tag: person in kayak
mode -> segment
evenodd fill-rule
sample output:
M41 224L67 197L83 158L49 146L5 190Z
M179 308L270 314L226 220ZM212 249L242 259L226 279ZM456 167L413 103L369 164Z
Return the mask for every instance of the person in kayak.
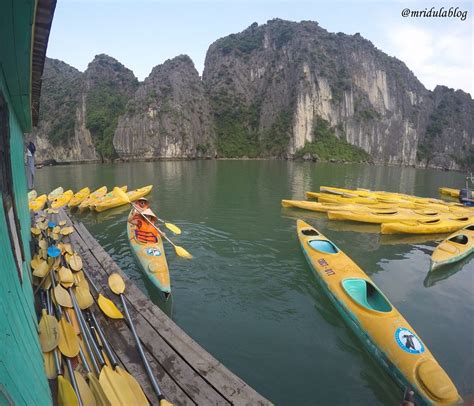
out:
M146 197L142 197L136 201L136 206L141 210L145 210L149 208L149 204L148 199L144 198Z
M146 243L154 243L158 241L158 233L162 234L156 225L157 217L149 207L140 213L139 212L135 212L130 220L130 223L136 226L135 232L135 236L139 242Z

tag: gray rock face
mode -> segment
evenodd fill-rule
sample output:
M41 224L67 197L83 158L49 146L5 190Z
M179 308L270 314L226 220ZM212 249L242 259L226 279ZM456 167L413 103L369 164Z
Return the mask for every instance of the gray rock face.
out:
M282 116L290 116L285 132L288 142L286 152L292 154L309 142L314 141L313 127L317 118L326 119L336 130L337 135L368 152L376 162L410 165L427 163L417 161L418 145L433 120L432 116L440 113L440 101L449 96L449 91L428 91L402 62L383 53L359 35L332 34L321 28L314 22L295 23L281 20L273 20L262 26L254 24L244 31L218 40L209 47L203 77L214 110L219 143L229 129L242 128L252 134L257 144ZM429 166L461 167L459 163L443 151L455 149L463 160L473 142L472 120L473 102L469 95L456 96L460 112L456 117L456 126L446 125L435 146L436 157L427 162ZM233 119L229 113L229 104L237 113Z
M214 157L215 153L214 142L214 133L208 100L198 73L189 57L181 55L155 67L138 89L134 97L128 102L125 114L120 117L114 138L114 147L121 158L130 159L157 158L177 158Z
M32 138L37 146L36 161L41 162L52 159L58 162L85 161L97 161L99 157L95 150L90 133L85 125L85 98L81 91L82 85L82 73L62 61L46 58L43 76L43 86L40 105L40 113L39 126L32 131Z
M34 132L38 148L38 160L53 158L59 162L96 160L118 156L125 159L185 158L204 157L277 157L290 159L308 142L321 141L315 131L316 123L324 121L338 137L370 154L374 162L458 169L474 169L474 102L469 94L439 86L432 92L427 90L402 62L383 53L358 34L350 35L328 33L315 22L305 21L297 23L275 19L260 27L255 23L241 33L229 35L214 42L208 49L202 81L189 56L179 56L155 67L145 81L139 84L132 72L114 59L105 55L98 55L83 74L61 61L46 60L40 109L40 125Z

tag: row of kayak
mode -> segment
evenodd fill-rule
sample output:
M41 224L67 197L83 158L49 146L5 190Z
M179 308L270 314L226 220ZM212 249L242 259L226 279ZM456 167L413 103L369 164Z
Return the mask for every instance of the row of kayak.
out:
M361 222L364 223L381 224L381 234L397 234L401 233L416 234L433 234L454 232L474 222L474 209L455 203L449 203L438 199L424 198L396 193L382 192L373 192L365 190L354 190L321 186L321 193L313 192L307 192L307 198L317 199L319 201L285 200L280 201L283 207L291 207L320 212L326 212L329 219Z
M152 189L153 185L150 185L127 192L127 186L115 187L112 191L108 192L107 187L103 186L92 192L86 187L75 193L71 190L65 190L61 187L56 188L47 195L45 194L38 196L35 190L28 193L29 203L29 207L31 211L36 212L42 210L48 201L51 209L57 209L67 206L70 208L78 208L81 210L90 209L98 212L102 212L109 209L127 204L130 201L134 201L150 193ZM116 190L119 189L127 194L129 201L123 198Z
M359 267L332 242L314 228L301 220L297 220L297 233L302 250L320 285L347 324L355 333L370 352L402 388L410 388L415 392L417 404L458 405L462 400L454 384L413 328L363 270Z
M446 187L443 187L439 188L439 193L443 195L446 195L455 198L459 198L460 194L460 190L458 189L450 188ZM471 198L474 199L474 191L471 191Z

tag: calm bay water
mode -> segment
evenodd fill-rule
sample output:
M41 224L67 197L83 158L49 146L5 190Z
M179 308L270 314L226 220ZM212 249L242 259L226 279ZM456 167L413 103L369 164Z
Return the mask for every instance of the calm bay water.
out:
M47 167L38 171L36 182L38 192L47 192L58 186L70 188L128 185L130 189L149 184L155 185L150 198L153 209L162 217L180 226L184 234L172 238L195 256L192 261L180 260L168 244L166 252L172 281L172 299L164 303L135 263L126 238L125 225L128 208L119 208L100 214L89 213L76 215L141 289L193 338L225 365L265 396L277 404L311 405L316 404L346 405L350 404L397 405L401 398L401 392L391 379L366 352L318 286L298 244L295 229L296 218L305 219L330 238L360 265L412 325L453 380L463 396L474 393L474 257L441 271L433 277L427 276L431 252L437 243L414 237L381 237L376 227L328 221L324 214L281 208L280 199L305 199L305 191L318 191L321 184L352 188L359 187L438 197L437 190L440 186L462 187L464 183L461 173L376 166L321 164L278 161L162 161L164 162Z

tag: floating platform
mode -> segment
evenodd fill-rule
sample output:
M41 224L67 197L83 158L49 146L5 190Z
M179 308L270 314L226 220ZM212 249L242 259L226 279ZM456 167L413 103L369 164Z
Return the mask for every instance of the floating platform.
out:
M176 405L273 405L270 401L264 398L245 382L234 374L194 341L157 306L147 298L119 267L92 236L83 224L70 219L64 210L59 210L58 220L65 220L74 227L75 231L69 236L71 244L82 258L84 267L102 294L112 300L121 309L120 299L110 291L107 283L109 275L115 272L120 273L126 284L126 297L130 313L152 369L166 398ZM97 308L95 312L119 360L127 371L135 377L142 387L151 404L155 405L159 403L142 363L131 332L124 320L107 319L100 311L97 305L92 305ZM91 290L96 301L98 296Z

